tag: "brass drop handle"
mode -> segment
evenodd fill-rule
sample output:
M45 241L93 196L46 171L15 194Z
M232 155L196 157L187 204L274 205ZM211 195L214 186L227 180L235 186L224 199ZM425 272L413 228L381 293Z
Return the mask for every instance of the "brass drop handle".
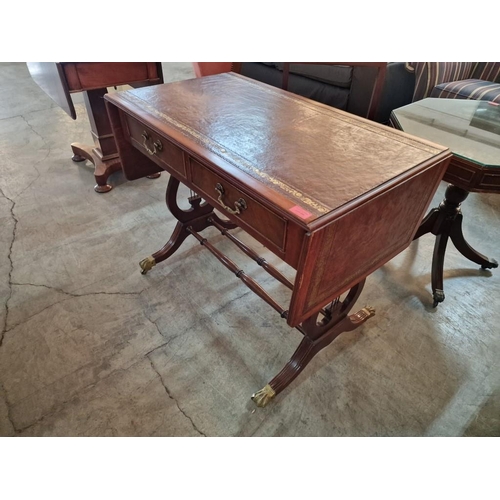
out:
M222 198L224 194L224 188L220 183L216 183L215 190L219 193L218 201L223 208L228 212L234 215L237 215L247 208L247 204L245 200L241 198L234 203L236 209L233 209L225 204Z
M143 142L143 146L150 155L155 155L158 151L162 151L163 147L161 142L158 140L154 141L153 145L153 149L150 149L147 143L148 140L150 140L150 137L147 131L142 132Z

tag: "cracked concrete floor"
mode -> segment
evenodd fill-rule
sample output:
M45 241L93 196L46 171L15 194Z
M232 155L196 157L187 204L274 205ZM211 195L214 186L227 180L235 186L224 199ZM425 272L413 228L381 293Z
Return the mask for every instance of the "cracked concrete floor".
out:
M167 174L156 180L125 181L118 173L110 179L115 188L105 195L95 194L92 166L71 162L70 142L92 142L81 96L76 96L77 121L73 121L33 83L24 64L2 63L0 71L0 436L349 436L500 435L500 271L481 271L449 245L445 275L446 301L435 310L431 308L430 273L433 239L427 235L368 278L360 303L374 306L378 314L357 331L340 337L314 359L297 380L268 407L256 410L248 396L268 382L284 365L300 340L300 334L286 325L271 308L251 293L192 238L170 259L143 276L139 273L138 262L166 243L175 223L163 203ZM488 256L500 258L500 196L472 193L464 204L464 230L470 242ZM204 232L284 304L289 295L212 229ZM165 80L188 78L193 74L189 63L164 64ZM290 273L274 256L253 242L270 261ZM432 204L436 207L445 192L442 184Z

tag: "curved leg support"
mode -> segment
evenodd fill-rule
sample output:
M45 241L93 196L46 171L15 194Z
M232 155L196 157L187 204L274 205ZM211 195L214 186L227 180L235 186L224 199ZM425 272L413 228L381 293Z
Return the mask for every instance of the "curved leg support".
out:
M219 220L213 211L213 207L207 203L201 204L201 198L197 196L189 198L191 208L187 210L181 209L177 203L177 195L180 182L175 177L170 176L166 194L166 203L170 211L178 221L176 226L168 242L159 250L140 262L141 274L145 274L157 264L165 260L175 253L187 237L191 234L187 229L189 227L197 231L201 231L211 225L209 219L212 217Z
M270 400L285 389L302 371L318 352L327 346L342 333L354 330L375 314L375 310L368 306L349 316L346 314L351 310L360 294L365 280L351 289L345 300L341 302L337 300L332 302L332 306L322 312L324 319L318 322L316 314L307 319L298 328L305 336L287 364L264 388L252 395L252 400L260 407L266 406Z
M490 259L472 248L467 242L464 237L462 227L463 216L460 212L456 217L450 233L451 240L457 249L463 256L479 265L484 269L497 268L499 263L494 259Z
M78 143L72 143L71 146L73 153L72 160L76 162L87 160L94 164L95 160L92 152L92 148L84 144Z
M438 208L434 208L429 212L423 220L418 229L413 239L417 239L426 234L433 231L434 228L439 217L440 211Z
M175 253L189 234L186 230L187 226L179 222L178 222L168 242L158 251L152 254L152 256L148 257L140 262L141 272L144 275L158 263L163 261Z
M183 223L186 223L200 216L211 214L213 211L213 207L207 203L201 204L201 198L197 196L190 198L189 201L191 205L191 209L184 210L179 207L177 201L177 195L180 181L174 177L170 176L166 192L166 204L169 210L176 219Z
M73 143L71 147L74 154L72 159L77 162L87 160L91 162L94 166L94 176L97 184L94 186L94 190L99 193L105 193L110 191L114 187L108 183L108 177L113 173L121 169L121 163L118 157L103 162L95 153L94 155L92 148L80 143Z

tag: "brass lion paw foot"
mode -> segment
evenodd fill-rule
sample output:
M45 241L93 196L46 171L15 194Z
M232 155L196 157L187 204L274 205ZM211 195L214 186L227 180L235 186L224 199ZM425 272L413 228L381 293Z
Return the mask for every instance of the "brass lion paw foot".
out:
M375 309L370 306L366 306L359 311L351 315L350 316L351 321L356 324L360 324L363 323L371 317L375 315Z
M153 268L156 264L154 257L150 256L141 261L139 264L141 268L141 274L146 275L149 270Z
M251 398L255 403L259 407L265 407L269 402L276 394L275 392L268 383L264 388L258 391L251 396Z

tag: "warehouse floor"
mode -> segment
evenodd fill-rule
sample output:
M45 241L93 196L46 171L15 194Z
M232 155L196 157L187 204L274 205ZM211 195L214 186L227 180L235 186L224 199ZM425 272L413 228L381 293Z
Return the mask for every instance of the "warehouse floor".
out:
M187 240L176 254L143 277L137 263L166 243L175 224L163 201L168 176L127 182L119 172L109 179L115 188L107 194L95 194L92 165L71 162L70 142L91 142L89 124L81 96L76 96L77 121L73 121L47 97L31 79L25 64L1 63L0 72L0 436L500 436L500 270L482 271L449 245L445 265L445 302L433 310L429 281L434 237L426 235L368 278L359 303L373 306L377 313L362 328L339 337L307 366L302 375L264 409L256 408L249 397L279 372L299 343L302 334L289 328L276 312L247 289L193 238ZM500 261L500 196L472 193L463 205L464 231L470 243L483 253ZM205 234L284 304L288 293L212 229ZM194 77L190 63L164 63L165 81ZM240 231L241 236L287 274L294 276L276 257ZM431 206L439 204L446 186L442 183Z

